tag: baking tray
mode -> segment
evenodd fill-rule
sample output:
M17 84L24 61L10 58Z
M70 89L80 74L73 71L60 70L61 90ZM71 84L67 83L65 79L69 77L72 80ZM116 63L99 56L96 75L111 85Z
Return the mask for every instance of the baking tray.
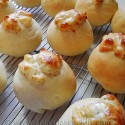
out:
M42 114L35 113L27 109L21 104L20 104L13 91L12 85L13 79L13 77L18 65L22 60L24 58L16 58L0 53L0 60L2 60L5 65L7 72L7 79L8 77L7 85L4 91L0 96L0 125L55 125L55 124L69 106L73 103L81 99L91 97L100 97L105 94L109 93L100 86L90 75L87 69L87 64L88 58L91 53L93 50L101 41L102 36L111 32L110 24L107 24L106 26L93 28L94 36L94 43L92 47L86 52L78 56L72 57L63 56L63 58L71 67L75 74L77 82L77 88L74 96L66 103L61 107L55 110L51 111L46 111ZM53 51L52 49L47 42L46 37L46 32L49 25L52 20L52 18L47 15L41 8L42 7L30 8L23 8L19 6L14 3L17 8L20 9L30 12L33 14L33 18L40 24L43 35L43 40L39 48L34 51L33 53L38 53L41 47L43 47L47 49L48 50ZM123 105L125 109L125 95L118 94L114 94L119 100ZM125 1L123 0L119 0L120 6L121 8L121 5L125 5Z

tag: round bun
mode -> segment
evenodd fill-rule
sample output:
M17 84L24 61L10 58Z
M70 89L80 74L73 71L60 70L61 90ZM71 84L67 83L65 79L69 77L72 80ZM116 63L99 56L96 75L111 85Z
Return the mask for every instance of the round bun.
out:
M108 95L110 94L106 95L105 95L100 98L89 98L81 100L73 104L68 108L60 119L57 123L56 125L90 125L124 125L125 123L125 115L124 110L122 106L118 100L117 99L117 98L112 95Z
M15 3L19 5L24 7L31 8L35 7L40 6L41 2L41 0L14 0Z
M84 12L88 13L87 14L88 20L92 26L101 26L110 22L114 14L118 9L118 5L116 1L117 0L79 0L76 2L75 9L76 10L81 13Z
M16 8L13 3L8 0L0 0L0 23L1 23L5 15L11 14L12 13L16 11Z
M74 10L71 10L67 11L62 11L56 15L55 19L53 20L48 28L47 35L47 39L49 43L54 50L60 54L68 56L74 56L80 54L84 52L88 49L89 49L93 42L93 34L92 29L89 23L86 18L86 13L80 14L76 11Z
M42 8L46 13L52 17L56 17L54 16L59 12L63 10L69 10L74 8L76 1L77 0L41 0L41 4Z
M105 35L103 38L102 43L96 48L94 50L90 56L88 62L88 69L90 73L97 82L101 84L104 88L105 89L111 92L116 93L125 93L125 57L125 35L120 33L110 33L109 35Z
M73 72L66 62L58 55L48 51L42 48L41 52L35 55L26 55L24 56L24 60L20 63L18 68L14 77L13 85L14 91L17 97L22 104L29 109L35 112L41 113L42 111L46 109L48 110L52 110L57 108L62 105L71 97L72 97L75 91L76 87L76 80Z
M6 70L4 65L0 60L0 93L2 93L6 85L7 81L6 74Z
M118 10L113 17L111 24L112 32L117 32L115 33L121 32L125 34L125 7L123 8Z
M32 14L24 11L19 11L17 12L4 17L4 19L0 25L0 52L13 56L18 57L23 56L23 55L31 52L37 48L40 44L42 40L42 35L41 28L37 22L32 18Z

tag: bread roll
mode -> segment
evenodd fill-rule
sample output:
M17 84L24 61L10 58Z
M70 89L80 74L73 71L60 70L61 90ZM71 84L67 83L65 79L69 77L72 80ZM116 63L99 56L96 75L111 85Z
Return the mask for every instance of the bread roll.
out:
M115 33L121 32L125 34L125 7L120 9L115 13L115 14L112 20L111 24L112 32L117 32Z
M6 71L4 64L0 61L0 93L2 93L5 87L7 82Z
M63 10L69 10L74 8L76 1L77 0L41 0L41 4L42 8L46 13L52 17L56 17L54 16L59 12Z
M110 33L109 35L105 35L100 45L96 48L94 50L90 56L88 62L88 69L90 73L97 82L101 84L104 88L105 89L111 92L116 93L125 93L125 35L121 33Z
M88 20L92 26L101 26L110 22L114 14L117 10L118 9L118 5L116 1L117 0L79 0L76 2L75 9L76 10L81 13L86 12L87 14Z
M35 55L26 55L24 56L24 60L20 63L18 68L15 74L13 84L14 91L17 97L22 104L27 108L35 112L41 113L42 111L46 109L48 110L52 110L57 108L62 105L71 97L72 97L75 91L76 87L76 80L73 72L66 62L58 55L50 52L46 50L42 49L41 52Z
M40 6L41 2L41 0L14 0L15 3L21 6L29 8Z
M37 48L40 44L42 40L42 35L41 28L37 22L32 18L32 14L24 11L19 11L17 12L4 17L4 19L0 25L0 52L13 56L18 57L23 56L23 55L31 52Z
M0 0L0 23L1 23L5 15L11 14L12 13L16 11L16 8L13 3L8 0Z
M68 108L60 119L57 123L56 125L125 125L125 115L124 110L122 106L118 100L117 99L117 98L112 95L108 95L110 94L106 95L105 95L100 98L89 98L81 100L73 104Z
M49 43L54 50L60 54L68 56L74 56L80 54L84 52L88 49L89 49L93 42L93 34L92 29L89 23L86 18L86 13L80 14L76 11L74 10L71 10L67 11L62 11L56 15L55 19L53 20L48 28L47 35L47 39Z

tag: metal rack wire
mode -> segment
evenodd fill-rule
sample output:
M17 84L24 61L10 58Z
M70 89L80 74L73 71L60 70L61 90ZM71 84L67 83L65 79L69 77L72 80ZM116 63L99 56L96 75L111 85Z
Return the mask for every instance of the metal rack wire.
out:
M0 53L0 60L2 60L5 65L7 72L7 76L8 80L7 85L4 91L0 96L0 125L54 125L68 107L73 103L81 99L89 97L99 97L103 95L109 93L103 89L90 75L87 69L87 61L89 56L92 51L99 43L100 42L103 35L108 33L111 31L110 26L110 24L109 24L102 27L98 27L93 29L94 35L94 45L86 52L78 56L73 57L69 57L63 56L63 58L71 67L75 74L77 82L77 89L75 95L65 104L61 107L55 110L51 111L46 111L42 114L38 114L31 111L27 109L21 104L20 104L15 96L11 85L13 81L13 77L18 65L22 60L22 58L16 58ZM15 6L19 9L20 9L33 13L33 18L40 24L42 32L43 32L43 40L40 47L33 52L34 53L38 53L41 47L45 47L47 49L51 51L53 51L47 42L46 38L46 34L47 28L50 23L53 19L50 17L39 7L31 9L23 8L15 4ZM125 95L116 94L115 95L123 105L125 108Z

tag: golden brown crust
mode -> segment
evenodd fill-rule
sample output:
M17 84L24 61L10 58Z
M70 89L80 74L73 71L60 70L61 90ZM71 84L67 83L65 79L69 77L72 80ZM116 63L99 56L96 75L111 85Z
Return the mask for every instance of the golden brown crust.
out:
M21 31L21 27L19 25L17 20L13 18L8 17L10 16L5 16L3 20L2 25L5 30L10 31L16 33L20 32Z
M100 43L99 48L100 52L107 52L114 51L115 56L117 56L119 58L124 59L125 57L125 35L122 33L113 33L115 34L111 33L109 35L105 35L103 38L103 40L101 44Z
M106 115L105 115L107 119L112 119L110 120L115 121L113 122L117 125L124 125L125 123L125 114L124 110L122 106L115 96L111 95L112 94L109 94L105 95L99 99L104 100L104 103L105 101L107 105L109 110L107 111ZM111 100L111 104L110 102Z
M70 31L75 32L76 27L77 27L81 24L85 22L87 18L86 13L80 14L76 11L72 9L73 10L66 11L62 11L56 15L55 19L55 23L58 27L60 30L61 31Z
M0 0L0 7L3 7L7 5L9 1L10 0Z
M116 125L124 125L125 123L125 115L124 110L122 106L116 98L115 96L108 94L109 95L105 95L96 101L97 102L91 103L90 101L90 104L85 106L83 104L83 106L79 108L75 108L73 111L73 114L72 118L74 125L79 125L83 124L87 125L88 123L94 125L98 124L101 125L103 123L105 123L107 125L115 124Z
M36 83L37 85L44 82L43 74L51 77L54 76L56 76L60 74L60 72L62 65L62 60L61 56L58 55L48 51L44 49L41 49L40 53L39 53L35 55L30 55L28 54L24 56L24 60L19 64L19 68L21 72L25 77L26 78Z
M40 57L44 63L47 63L45 64L50 65L50 67L59 68L62 64L62 57L61 56L57 54L53 54L53 53L49 51L44 48L43 49L42 47L41 52L43 52L49 56L45 56L44 54L40 56Z
M30 27L32 24L32 14L21 10L19 11L18 11L14 13L4 17L4 18L1 24L2 24L3 29L10 32L15 33L17 33L21 31L22 27L22 26L26 28Z
M52 52L45 50L47 49L42 48L41 50L41 54L38 55L38 59L37 60L39 64L43 63L49 68L49 72L47 71L46 70L46 69L42 71L45 73L45 74L55 76L59 74L61 66L62 66L62 57L60 55L52 53Z
M123 32L125 35L125 7L121 7L123 8L119 8L114 15L111 22L111 26L112 32L116 33Z

